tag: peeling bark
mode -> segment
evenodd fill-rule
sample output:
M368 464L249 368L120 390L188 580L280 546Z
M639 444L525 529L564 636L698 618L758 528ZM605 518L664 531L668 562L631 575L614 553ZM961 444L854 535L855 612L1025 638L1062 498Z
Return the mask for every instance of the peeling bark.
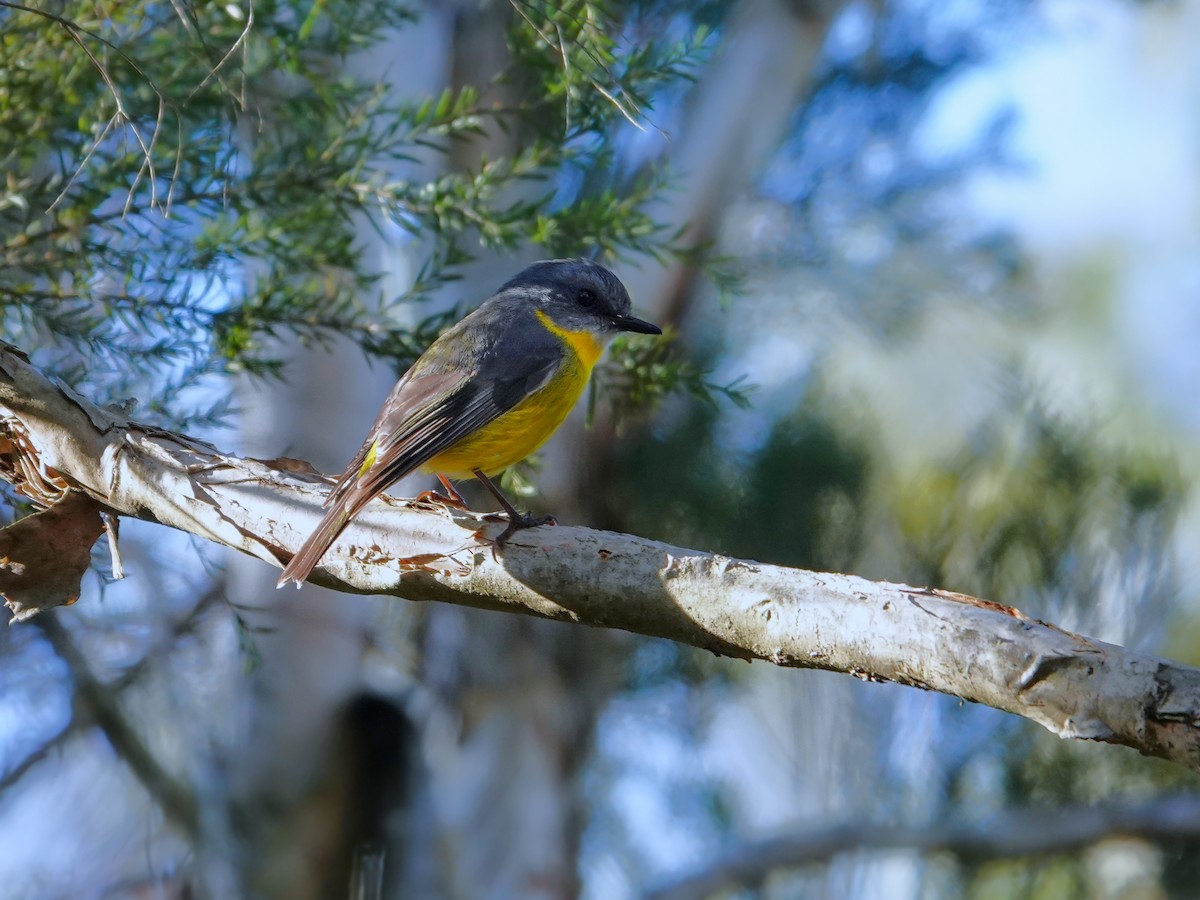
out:
M668 638L721 654L793 667L825 669L942 692L1027 717L1064 738L1104 740L1200 769L1200 670L1077 635L995 603L944 591L760 564L615 533L565 526L524 530L495 555L489 542L504 526L501 518L383 498L369 505L337 542L311 580L340 591L383 594L528 614ZM229 456L200 441L136 424L120 413L103 410L51 382L10 346L0 343L0 420L18 422L36 459L112 512L154 521L204 537L277 565L302 541L319 517L327 481L266 461Z

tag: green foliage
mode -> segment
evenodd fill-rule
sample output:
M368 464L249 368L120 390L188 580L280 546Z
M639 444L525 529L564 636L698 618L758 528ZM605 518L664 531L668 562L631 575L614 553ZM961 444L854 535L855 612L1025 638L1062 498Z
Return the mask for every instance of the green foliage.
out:
M896 473L882 488L893 514L901 551L914 567L905 577L1019 605L1030 604L1032 613L1058 618L1069 612L1087 620L1086 610L1097 603L1106 573L1121 573L1134 558L1144 582L1123 585L1130 604L1173 589L1167 541L1187 490L1177 463L1168 456L1110 444L1098 438L1094 429L1073 424L1051 413L1043 403L1016 394L1011 414L990 419L955 458L932 464L916 472Z
M618 43L617 4L590 0L567 0L561 3L544 0L511 0L523 25L514 30L511 48L519 70L530 75L543 88L542 102L529 105L526 112L553 129L552 138L562 143L589 140L606 129L616 113L641 129L646 127L645 112L650 109L654 91L689 74L703 54L709 34L706 26L695 26L678 42L664 42L661 37L674 12L666 7L634 9L626 25L632 34L627 43Z
M772 425L763 442L748 453L738 450L737 421L721 425L715 405L698 407L667 433L657 434L630 449L618 468L627 478L610 490L612 526L689 546L703 546L733 555L782 564L841 571L852 563L862 540L861 512L866 488L869 455L853 438L840 433L833 411L814 401Z
M600 366L589 388L589 424L593 418L597 393L604 392L613 397L613 413L618 426L633 413L658 404L671 394L685 393L714 409L722 399L740 408L749 407L751 388L741 376L721 385L711 380L706 369L695 362L684 353L674 334L668 331L664 338L648 338L621 335L614 340L611 359Z
M612 136L632 119L642 128L655 92L686 77L706 47L704 29L689 27L678 40L619 41L624 27L644 35L656 22L647 10L590 3L513 3L509 24L511 66L500 77L513 100L502 107L484 97L486 85L466 86L412 103L398 103L382 86L346 78L336 60L378 42L413 18L413 11L386 0L271 1L245 4L64 3L51 14L0 2L0 167L9 175L0 189L0 328L97 396L116 400L140 383L151 384L165 418L179 418L188 389L221 372L277 373L276 337L323 341L336 334L350 334L368 351L406 365L450 318L440 312L411 327L399 308L443 287L478 250L538 244L550 255L671 253L685 250L645 213L646 201L664 186L660 172L626 178L613 149ZM416 284L401 296L387 296L362 264L354 235L364 217L378 228L407 230L427 250ZM503 131L515 137L513 151L423 180L395 176L401 165Z

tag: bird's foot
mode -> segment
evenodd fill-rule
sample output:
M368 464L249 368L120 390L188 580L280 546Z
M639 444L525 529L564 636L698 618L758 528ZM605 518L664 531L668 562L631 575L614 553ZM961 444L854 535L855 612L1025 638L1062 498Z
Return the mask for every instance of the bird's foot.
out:
M452 495L446 495L434 490L426 490L417 495L414 499L414 504L434 505L463 510L468 509L465 500L456 492Z
M493 559L495 559L497 549L501 549L511 536L520 530L546 525L558 525L557 520L552 516L533 517L527 513L520 513L485 473L477 469L473 473L501 505L508 520L508 524L504 531L493 541L492 550Z
M503 532L492 541L492 555L495 560L497 550L502 550L510 538L519 531L530 528L539 527L544 525L557 526L558 522L555 517L549 515L537 517L527 514L511 512L507 514L508 524Z
M415 503L434 504L456 509L464 510L468 509L465 499L445 476L438 472L437 476L446 493L440 493L435 490L424 491L415 498Z

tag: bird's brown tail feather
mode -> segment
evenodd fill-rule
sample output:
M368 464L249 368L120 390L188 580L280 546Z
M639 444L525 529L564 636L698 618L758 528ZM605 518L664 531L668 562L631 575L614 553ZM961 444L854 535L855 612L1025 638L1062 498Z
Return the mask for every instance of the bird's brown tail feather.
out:
M277 587L281 587L290 582L294 582L298 587L306 580L313 569L340 534L345 529L354 513L363 505L361 499L343 495L327 512L317 527L302 545L284 569L277 583ZM349 508L354 499L360 500L353 508Z

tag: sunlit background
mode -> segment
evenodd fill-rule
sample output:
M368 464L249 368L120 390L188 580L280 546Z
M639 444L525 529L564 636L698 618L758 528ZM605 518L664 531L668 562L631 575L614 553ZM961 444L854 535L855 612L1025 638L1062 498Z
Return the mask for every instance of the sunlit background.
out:
M707 247L711 268L628 255L614 262L644 316L670 324L711 385L751 386L743 406L717 389L710 402L677 393L614 424L601 390L591 431L580 417L542 453L526 503L561 519L770 562L967 592L1106 641L1200 665L1200 512L1192 489L1200 461L1200 3L1097 0L812 3L796 0L662 4L613 4L618 23L659 6L676 37L710 25L692 81L665 86L637 119L614 127L614 184L661 164L672 178L649 212ZM1194 773L1119 747L1064 742L1024 719L915 689L729 660L660 640L404 601L271 591L277 572L144 522L122 524L127 579L112 583L101 555L79 603L0 634L0 834L0 897L338 896L340 858L383 862L387 897L639 897L715 866L729 853L777 835L843 835L817 862L765 870L716 897L1191 897L1200 889L1198 844L1112 839L1067 853L994 859L859 847L855 828L885 827L910 836L951 822L985 829L1002 812L1141 802L1198 789ZM287 382L208 375L189 389L204 397L233 394L240 416L194 428L231 453L301 456L332 472L350 458L395 373L342 341L326 349L284 339ZM490 74L506 21L538 4L432 4L380 46L342 59L347 71L414 100ZM428 247L397 229L363 225L359 246L387 292L400 294L416 277ZM430 304L474 303L542 250L483 251L460 282L436 286ZM38 334L9 317L5 338L38 355ZM448 163L421 158L397 166L397 178ZM614 36L623 54L647 37L631 26ZM589 175L563 172L557 189L569 197ZM354 816L383 822L364 844Z

